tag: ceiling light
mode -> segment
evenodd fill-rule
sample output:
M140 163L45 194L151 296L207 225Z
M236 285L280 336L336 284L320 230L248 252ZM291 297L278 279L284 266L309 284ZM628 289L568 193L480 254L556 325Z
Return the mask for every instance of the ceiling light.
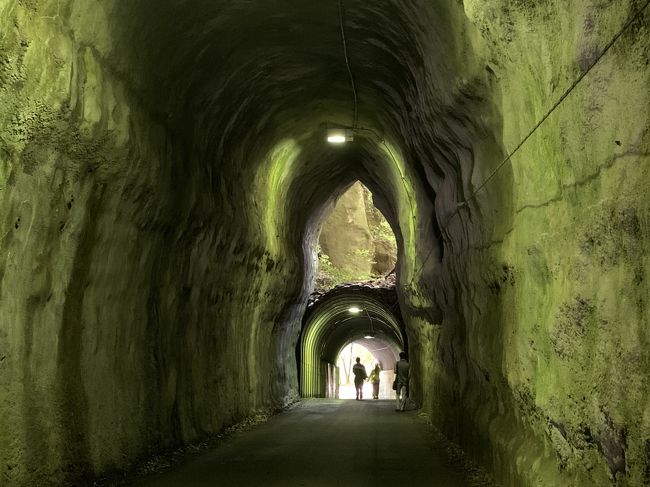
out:
M327 130L327 142L334 144L342 144L346 142L350 142L354 140L352 130L343 128L331 128Z
M353 306L354 307L350 307L349 310L350 313L355 314L359 313L362 310L359 307Z
M370 333L368 333L363 337L366 339L374 339L374 334Z

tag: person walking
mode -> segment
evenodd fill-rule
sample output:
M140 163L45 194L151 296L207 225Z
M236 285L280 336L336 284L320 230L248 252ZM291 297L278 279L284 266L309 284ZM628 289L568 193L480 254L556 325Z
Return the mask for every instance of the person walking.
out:
M394 371L396 375L396 381L397 385L396 390L396 410L401 412L405 411L408 392L410 373L410 365L406 358L407 357L406 352L403 351L399 353L400 361L396 362Z
M374 369L371 372L369 379L373 386L373 399L378 399L379 394L380 376L380 366L377 362Z
M356 400L362 400L363 396L363 382L368 378L367 373L365 367L360 363L360 359L358 356L356 359L356 363L353 367L354 380L356 392Z

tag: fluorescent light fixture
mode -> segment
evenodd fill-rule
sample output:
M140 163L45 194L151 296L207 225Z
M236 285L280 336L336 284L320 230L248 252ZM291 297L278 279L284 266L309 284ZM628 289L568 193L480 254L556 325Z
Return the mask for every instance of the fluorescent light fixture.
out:
M345 136L339 135L329 135L327 139L328 142L334 144L341 144L346 142L346 140Z
M362 310L359 307L353 306L349 308L349 312L353 314L357 314Z
M350 142L354 140L352 130L343 128L331 128L327 130L327 142L334 144L342 144L346 142Z
M374 336L370 334L368 334L363 337L366 339L374 339Z

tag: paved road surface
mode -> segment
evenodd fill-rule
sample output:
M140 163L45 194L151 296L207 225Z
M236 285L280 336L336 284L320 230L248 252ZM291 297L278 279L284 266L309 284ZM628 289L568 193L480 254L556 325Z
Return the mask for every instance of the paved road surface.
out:
M190 459L167 472L141 479L134 486L175 487L240 486L289 487L379 486L402 487L432 486L445 487L467 486L463 473L445 464L444 456L415 412L395 413L393 401L371 401L318 399L305 401L298 406L269 420L251 431L236 434L219 447Z

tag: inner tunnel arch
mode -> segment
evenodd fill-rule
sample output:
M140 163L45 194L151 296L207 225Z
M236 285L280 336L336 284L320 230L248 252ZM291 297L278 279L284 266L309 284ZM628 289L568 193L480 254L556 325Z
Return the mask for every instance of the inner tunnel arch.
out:
M380 342L388 346L379 359L384 367L388 367L397 354L408 347L404 324L401 319L398 301L394 286L382 287L374 287L362 284L339 286L308 305L297 350L300 391L302 397L335 397L334 370L338 355L344 346L354 341L369 349L376 343ZM353 314L349 311L355 306L360 312ZM371 331L373 339L366 338Z

